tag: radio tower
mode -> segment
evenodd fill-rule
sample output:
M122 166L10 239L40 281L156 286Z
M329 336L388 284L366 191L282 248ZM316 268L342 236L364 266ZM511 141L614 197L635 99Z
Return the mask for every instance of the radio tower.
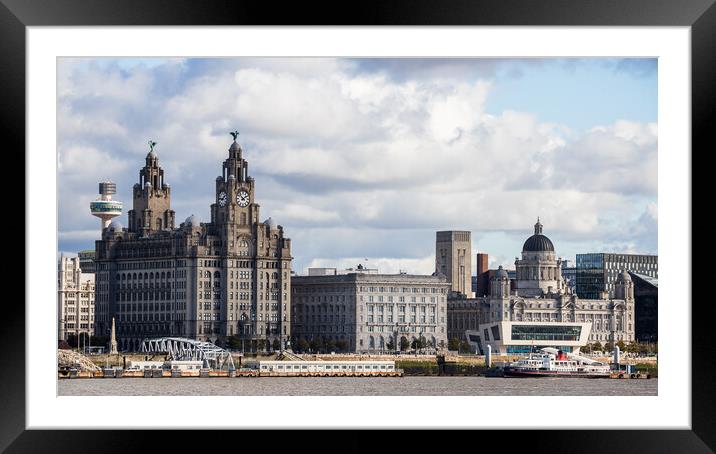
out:
M112 195L116 193L116 184L110 181L99 182L99 189L100 197L96 200L90 203L90 208L92 215L100 218L101 222L101 231L108 227L112 218L121 215L123 206L122 202L112 200Z

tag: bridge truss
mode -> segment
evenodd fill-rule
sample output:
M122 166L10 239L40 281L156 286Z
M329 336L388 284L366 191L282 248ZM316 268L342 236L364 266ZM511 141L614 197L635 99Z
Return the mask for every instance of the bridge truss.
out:
M234 370L235 368L232 356L230 352L209 342L199 341L193 339L183 338L168 337L164 338L145 339L142 343L141 350L144 353L168 353L168 360L184 360L205 361L211 369L223 369Z

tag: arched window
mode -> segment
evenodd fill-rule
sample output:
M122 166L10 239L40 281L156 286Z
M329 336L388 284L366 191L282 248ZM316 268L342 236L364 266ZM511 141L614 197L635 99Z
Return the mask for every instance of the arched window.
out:
M214 278L217 279L221 278L220 277L220 272L218 271L217 270L214 274Z
M370 336L369 339L369 347L370 349L374 349L375 347L375 341L373 336Z

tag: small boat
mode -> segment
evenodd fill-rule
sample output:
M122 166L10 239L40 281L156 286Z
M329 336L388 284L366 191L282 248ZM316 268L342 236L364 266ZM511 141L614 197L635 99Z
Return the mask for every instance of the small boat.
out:
M540 349L540 353L532 354L528 357L510 363L504 367L504 377L569 377L592 378L610 378L611 370L610 365L584 357L565 352L549 347Z

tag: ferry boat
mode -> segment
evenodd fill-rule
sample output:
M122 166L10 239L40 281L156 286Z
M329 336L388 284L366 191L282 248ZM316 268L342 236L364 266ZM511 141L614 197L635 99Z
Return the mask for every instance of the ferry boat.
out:
M508 364L504 368L504 377L571 377L594 378L610 378L611 370L609 364L602 363L585 357L564 352L550 347L540 349L539 354L530 354L530 356Z

